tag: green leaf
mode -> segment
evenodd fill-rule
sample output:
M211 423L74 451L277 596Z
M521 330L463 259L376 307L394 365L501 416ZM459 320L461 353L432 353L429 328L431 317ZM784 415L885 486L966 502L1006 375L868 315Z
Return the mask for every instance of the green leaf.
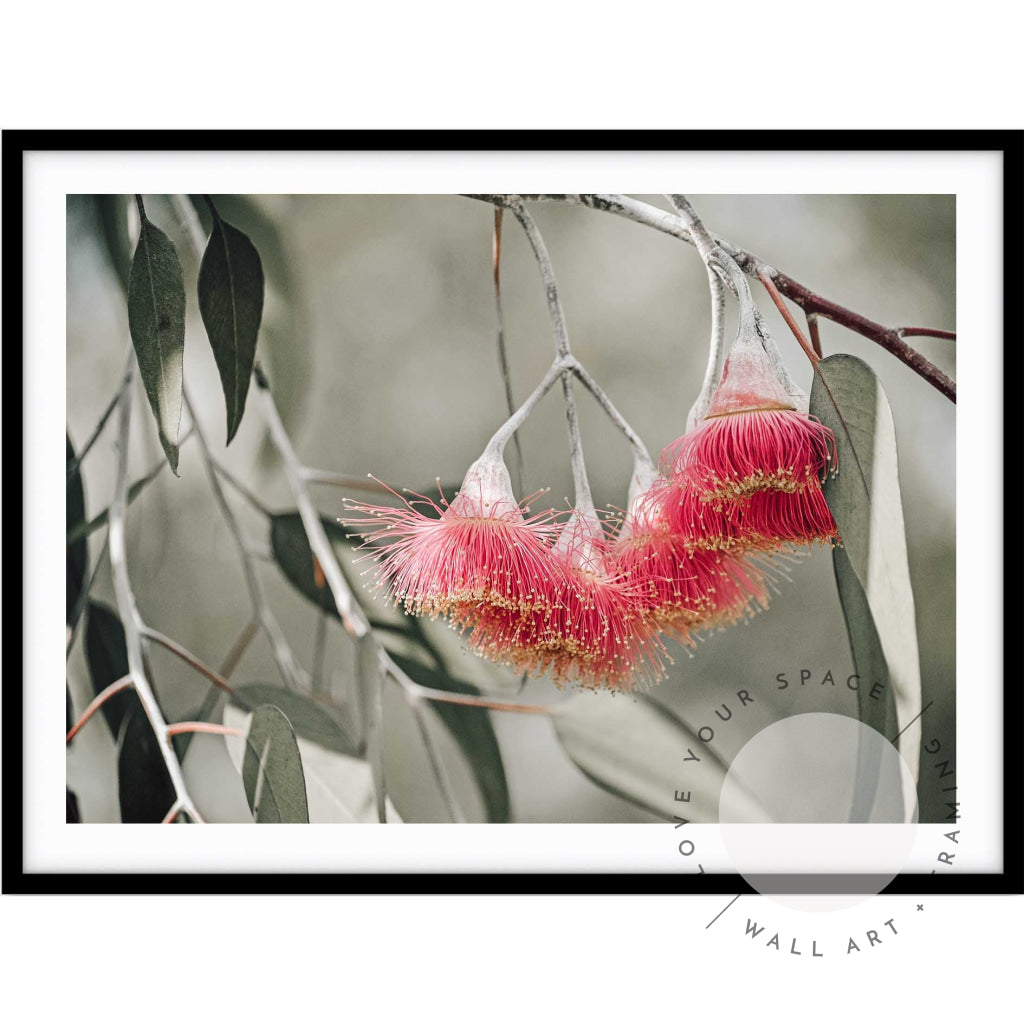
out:
M247 799L256 823L308 823L309 819L305 781L300 754L295 734L288 719L280 709L271 705L263 705L256 708L250 723L243 762L242 775Z
M155 735L138 698L132 691L128 696L131 707L118 747L118 787L122 823L160 823L175 802L176 794Z
M865 594L891 681L900 734L899 749L917 779L921 737L921 682L914 599L909 570L898 470L895 430L889 402L874 372L861 359L842 353L825 358L817 368L810 398L810 413L835 432L839 472L824 483L825 497L834 516L850 566ZM855 622L851 629L851 639L864 628Z
M287 232L288 217L279 213L268 213L266 208L276 201L222 193L211 197L220 216L243 230L259 252L265 278L264 298L259 341L261 367L273 384L275 401L286 430L292 435L299 418L309 408L306 399L312 368L308 305L304 293L302 275L295 273L296 260L290 248ZM191 198L205 230L213 231L213 219L202 197L194 194ZM276 452L267 435L261 446L259 460L266 465L276 464Z
M374 789L370 768L365 760L328 750L305 738L297 736L306 788L310 823L376 823L378 819ZM229 702L224 708L223 723L247 734L253 715ZM243 736L224 736L225 749L236 769L241 775L247 741ZM402 820L389 799L386 810L388 823Z
M585 775L602 788L669 821L678 815L692 821L714 822L718 821L718 799L728 769L696 736L694 732L679 716L644 696L633 698L594 693L579 693L553 708L552 721L562 748ZM736 803L737 813L745 813L751 821L766 821L765 811L751 797L746 811ZM691 793L689 802L680 802L674 798L678 790ZM687 762L688 755L696 756L701 760Z
M276 685L256 683L238 686L230 702L246 711L261 705L271 705L277 707L288 719L297 736L311 741L326 749L351 756L359 756L358 746L345 732L340 725L323 706L319 705L314 699Z
M80 817L76 794L66 786L67 802L66 823L76 823L80 822ZM66 682L66 732L70 732L75 720L72 701L69 688Z
M375 796L378 821L383 824L386 820L386 787L383 758L383 707L382 690L385 682L380 665L380 648L372 632L357 640L357 663L356 680L359 696L359 706L363 735L365 739L366 758L370 766Z
M127 675L129 670L124 632L120 619L112 609L101 603L92 600L88 603L85 636L85 653L94 695L98 695L109 685ZM125 690L104 702L101 711L115 740L119 733L123 723L137 701L132 691Z
M118 745L118 781L122 822L160 822L173 803L175 795L160 749L135 690L127 689L106 700L100 709ZM116 613L104 604L89 601L86 622L85 653L93 690L97 695L112 683L128 674L128 662L123 627Z
M219 371L227 407L227 444L233 439L242 419L256 352L257 339L262 315L264 295L264 276L259 254L248 236L215 214L213 228L201 264L198 282L199 307Z
M833 549L833 561L838 592L846 623L855 669L858 676L857 702L859 720L890 740L898 731L896 713L889 673L874 620L866 596L843 547ZM882 747L872 747L870 752L859 746L850 822L869 822L880 776ZM883 688L875 692L876 683Z
M171 240L146 218L139 199L141 223L140 238L132 261L128 291L128 309L129 327L147 397L157 422L160 440L173 472L177 475L179 429L182 405L184 332L185 328L185 294L179 257Z
M485 709L459 706L440 702L430 702L430 707L438 716L467 759L491 822L508 822L510 813L509 794L500 748L488 713ZM461 694L479 695L481 691L473 685L428 667L413 659L392 653L391 658L413 681L430 688Z
M275 559L287 578L303 595L334 618L339 618L330 589L316 571L314 558L300 515L297 511L270 516L271 546ZM345 529L336 522L321 516L321 523L341 565L345 548L351 549L351 542L347 539Z
M94 196L106 248L111 265L122 287L127 292L131 266L131 242L129 228L128 212L133 199L131 195L117 194L103 194Z
M66 602L66 622L70 623L73 611L78 603L88 575L88 547L84 537L72 539L70 535L73 528L83 523L85 519L85 504L84 489L79 466L67 481L66 508L66 522L69 535L67 543L66 560L67 583ZM67 465L71 465L75 458L75 452L69 435L66 434L66 449Z

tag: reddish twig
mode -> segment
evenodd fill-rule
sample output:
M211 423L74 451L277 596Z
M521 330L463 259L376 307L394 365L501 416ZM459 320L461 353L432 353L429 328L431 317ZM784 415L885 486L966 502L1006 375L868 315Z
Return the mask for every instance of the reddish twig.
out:
M228 680L244 654L259 628L259 621L254 617L242 631L225 657L219 671L220 676Z
M206 733L220 735L243 736L243 731L236 728L218 724L198 721L188 721L169 725L167 729L167 735L172 736L185 733Z
M142 635L173 653L224 691L231 694L235 692L230 683L222 676L204 664L189 651L177 643L151 627L143 626Z
M812 313L807 315L807 320L811 343L815 353L819 358L823 358L823 351L821 346L820 333L817 314Z
M102 705L109 699L118 693L132 686L133 682L131 676L125 676L106 687L89 705L66 736L66 743L70 743L75 736Z
M903 341L900 329L888 328L816 294L805 286L743 252L736 260L745 271L754 273L763 280L760 272L764 270L781 293L801 307L806 314L818 314L878 344L897 358L953 402L956 403L956 383L922 355ZM937 334L929 329L929 335Z
M792 314L788 309L783 298L769 275L765 272L759 270L757 275L807 356L812 366L816 367L821 358L820 353L816 352L804 335Z
M917 327L904 327L896 329L896 333L901 337L929 337L946 340L956 341L956 332Z
M782 294L800 306L806 314L817 313L880 345L955 403L956 399L956 384L925 357L904 343L903 337L925 336L956 340L953 332L921 328L887 328L819 295L787 275L776 270L757 256L738 248L724 239L716 238L716 242L731 256L746 274L759 276L760 269L766 271ZM682 218L628 196L616 194L472 194L468 198L505 206L514 201L545 201L579 205L625 218L689 242L694 243Z

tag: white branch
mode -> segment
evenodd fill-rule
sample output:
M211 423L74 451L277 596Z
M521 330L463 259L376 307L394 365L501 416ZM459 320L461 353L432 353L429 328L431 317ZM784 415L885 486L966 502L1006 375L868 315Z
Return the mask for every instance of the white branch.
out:
M178 813L185 812L196 822L203 821L189 795L181 767L168 734L167 725L147 676L142 641L142 621L137 609L128 571L125 530L128 483L128 449L132 394L131 387L125 387L119 399L120 422L116 489L109 516L109 536L110 558L116 602L124 629L129 672L134 688L152 729L176 795L175 805Z

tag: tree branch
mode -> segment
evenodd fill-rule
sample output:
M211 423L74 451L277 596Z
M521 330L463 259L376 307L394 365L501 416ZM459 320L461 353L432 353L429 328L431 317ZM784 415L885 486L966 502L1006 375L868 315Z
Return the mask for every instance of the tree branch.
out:
M777 270L761 258L741 249L724 239L716 238L717 244L732 257L745 274L755 276L761 271L766 272L781 293L802 308L805 313L816 313L859 334L884 348L952 401L956 402L956 384L933 364L903 341L904 336L929 336L955 340L955 333L924 328L887 328L816 293L806 286ZM611 213L694 244L694 241L681 218L651 205L620 194L465 194L470 198L507 207L514 201L559 202Z
M497 206L494 211L493 243L492 252L493 284L497 330L497 347L499 364L505 395L507 412L510 417L514 414L516 408L505 339L504 322L500 283L501 244L504 207ZM515 485L519 493L523 492L525 476L524 462L521 443L518 434L514 434L513 441L515 452Z
M811 313L806 316L811 343L814 351L820 360L823 356L823 352L821 344L818 317L817 313Z
M758 276L779 311L811 363L812 367L816 367L821 358L804 335L771 278L766 274L759 272Z
M185 405L193 422L213 495L239 552L254 618L258 621L270 643L273 656L284 681L293 688L301 689L307 678L267 602L249 550L246 544L235 514L227 500L204 431L197 418L187 388L183 391Z
M555 340L556 359L564 362L572 357L564 314L558 293L557 284L549 254L534 220L521 204L517 203L510 206L524 230L534 253L545 289L548 307ZM562 384L569 438L569 452L574 481L575 503L578 510L592 517L595 511L589 480L586 470L582 446L582 438L577 416L571 375L567 372L562 375Z
M805 394L792 378L774 339L764 324L745 277L738 264L710 234L686 197L681 194L669 194L669 198L686 224L696 247L709 273L714 272L728 285L739 302L740 312L740 331L752 335L756 334L771 361L775 373L784 389L798 408L807 401Z
M132 679L130 675L122 678L109 685L93 699L73 726L66 735L66 743L70 743L92 716L112 697L133 685Z
M147 675L141 635L143 624L136 606L128 572L125 527L127 507L128 475L128 448L132 395L132 388L126 387L119 398L120 424L118 447L117 482L109 517L109 536L110 558L116 602L124 630L130 678L152 729L176 796L175 804L197 822L202 820L188 792L180 764L170 741L165 720Z
M638 434L621 414L611 401L609 397L588 372L579 362L574 360L573 367L573 373L596 400L611 421L624 435L632 447L635 456L641 463L653 465L650 455L644 443Z
M219 724L200 721L187 721L170 725L167 730L168 736L190 733L203 733L219 735L244 736L244 732L239 729Z
M98 439L110 417L116 408L123 390L129 386L132 378L132 369L134 365L135 355L133 346L129 346L126 364L121 383L109 404L101 415L89 438L67 466L67 478L69 482L84 459Z
M370 629L364 613L356 602L340 568L317 511L310 496L300 463L278 413L266 379L257 365L254 375L257 396L270 432L271 438L281 457L283 466L313 553L320 564L342 623L350 634L358 638L366 635Z
M163 647L175 655L205 677L213 684L222 690L230 694L234 694L235 690L225 678L208 667L184 647L160 632L143 624L142 634L145 638Z

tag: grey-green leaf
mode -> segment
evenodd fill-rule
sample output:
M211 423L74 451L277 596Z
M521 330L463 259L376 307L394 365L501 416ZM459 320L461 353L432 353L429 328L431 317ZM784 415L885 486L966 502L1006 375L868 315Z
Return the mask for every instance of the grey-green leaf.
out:
M384 771L383 748L383 707L382 690L385 682L380 665L380 648L372 632L357 640L356 662L356 680L362 729L365 740L366 758L371 769L378 819L381 824L386 822L387 786Z
M85 653L94 695L98 695L111 684L128 674L128 661L123 627L117 613L101 602L89 601L87 608L85 639ZM138 700L130 691L122 691L104 702L101 709L112 735L116 739L128 714Z
M122 821L126 823L159 823L174 801L175 794L160 748L140 702L134 690L124 690L103 703L101 710L114 738L118 743L118 787ZM93 691L97 694L129 672L124 631L120 620L114 611L102 603L89 601L86 622L85 651Z
M66 556L66 621L70 623L73 610L77 605L88 574L88 550L85 536L77 537L72 536L74 529L81 526L85 519L85 503L84 490L79 466L67 481L66 504L66 521L68 533ZM75 454L69 435L66 435L66 456L69 467L75 458Z
M338 612L329 587L317 575L314 557L299 513L295 511L272 516L270 542L275 559L289 581L310 600L334 618L338 618ZM337 522L321 516L321 522L328 538L339 557L345 544L351 546L345 531Z
M853 660L858 679L857 702L859 720L891 740L899 730L889 673L872 613L860 582L853 569L845 548L837 547L833 551L833 560L838 592L846 623ZM859 747L850 822L870 822L881 770L881 747Z
M487 811L489 822L508 822L510 809L508 788L499 745L488 712L482 708L464 707L433 701L431 706L462 751L468 762ZM479 695L479 689L473 685L428 667L413 659L392 652L391 658L414 681L431 688L462 694Z
M139 240L132 262L129 278L128 297L129 327L147 397L157 423L160 440L173 472L177 475L179 430L182 406L184 333L185 327L185 294L180 261L172 241L143 215Z
M354 757L360 756L357 744L350 738L328 710L317 703L315 699L275 685L258 683L237 686L230 702L243 709L248 710L261 705L274 705L285 714L297 736L311 741L328 750Z
M127 695L131 708L118 744L118 788L122 823L160 823L175 801L176 793L154 732L137 696L133 692Z
M255 357L264 299L264 274L259 254L248 236L216 215L212 230L201 264L198 282L199 307L219 371L227 408L227 443L231 442L242 420Z
M581 692L553 708L552 720L556 734L568 756L596 784L668 821L678 816L697 822L718 821L718 799L728 769L697 737L681 718L643 695L633 698ZM750 797L749 806L734 802L735 811L753 821L766 821L764 810ZM676 800L676 792L689 794L689 801Z
M866 596L892 684L900 735L899 750L917 778L920 750L921 678L913 593L910 576L898 470L895 430L889 402L874 372L861 360L847 354L836 354L819 363L810 398L810 412L835 432L839 472L824 483L825 497L833 513L849 563Z
M256 823L308 823L309 818L305 782L299 750L294 731L286 716L279 708L271 705L260 705L253 713L246 742L242 772L246 796Z

